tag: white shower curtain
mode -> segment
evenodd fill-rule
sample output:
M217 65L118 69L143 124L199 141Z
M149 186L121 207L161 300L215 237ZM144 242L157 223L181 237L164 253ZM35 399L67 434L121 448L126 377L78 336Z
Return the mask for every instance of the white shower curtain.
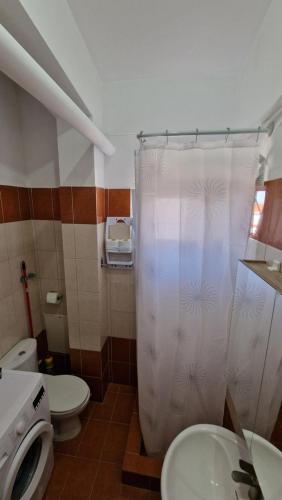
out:
M248 142L227 145L223 142L190 147L186 145L143 146L137 155L136 168L136 230L137 332L139 406L140 421L146 450L149 455L162 455L176 435L187 426L200 423L222 424L226 386L225 369L229 322L229 313L238 258L243 257L247 240L257 167L256 147Z

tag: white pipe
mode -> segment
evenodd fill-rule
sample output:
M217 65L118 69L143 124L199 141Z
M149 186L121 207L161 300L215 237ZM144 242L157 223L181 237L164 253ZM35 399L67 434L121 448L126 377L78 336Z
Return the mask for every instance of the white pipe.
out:
M106 137L47 73L29 54L11 35L1 23L0 28L0 69L4 73L37 99L54 115L63 119L80 132L92 142L105 154L110 156L116 151L112 144Z

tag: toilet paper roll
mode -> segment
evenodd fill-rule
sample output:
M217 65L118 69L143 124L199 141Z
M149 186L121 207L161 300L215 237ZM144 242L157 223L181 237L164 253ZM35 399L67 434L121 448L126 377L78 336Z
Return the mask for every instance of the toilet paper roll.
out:
M61 302L62 296L59 292L55 291L48 291L46 297L46 302L50 304L57 304Z

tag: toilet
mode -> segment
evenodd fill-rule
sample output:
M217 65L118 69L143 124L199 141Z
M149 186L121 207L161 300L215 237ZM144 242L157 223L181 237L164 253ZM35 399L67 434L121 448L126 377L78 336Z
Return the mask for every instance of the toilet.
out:
M54 441L65 441L73 438L81 431L81 424L79 416L88 403L90 396L90 390L87 384L81 378L71 375L44 375L47 387L51 418L54 428ZM0 364L1 368L36 372L38 371L37 352L37 341L33 338L28 338L21 341L14 346L4 357L0 359Z

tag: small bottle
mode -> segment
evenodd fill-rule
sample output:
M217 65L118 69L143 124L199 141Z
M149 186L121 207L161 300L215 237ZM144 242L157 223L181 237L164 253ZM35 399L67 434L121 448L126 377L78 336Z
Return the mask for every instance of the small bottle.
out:
M54 375L55 374L54 365L54 360L53 356L49 355L45 358L44 362L45 364L45 369L46 373L50 375Z

